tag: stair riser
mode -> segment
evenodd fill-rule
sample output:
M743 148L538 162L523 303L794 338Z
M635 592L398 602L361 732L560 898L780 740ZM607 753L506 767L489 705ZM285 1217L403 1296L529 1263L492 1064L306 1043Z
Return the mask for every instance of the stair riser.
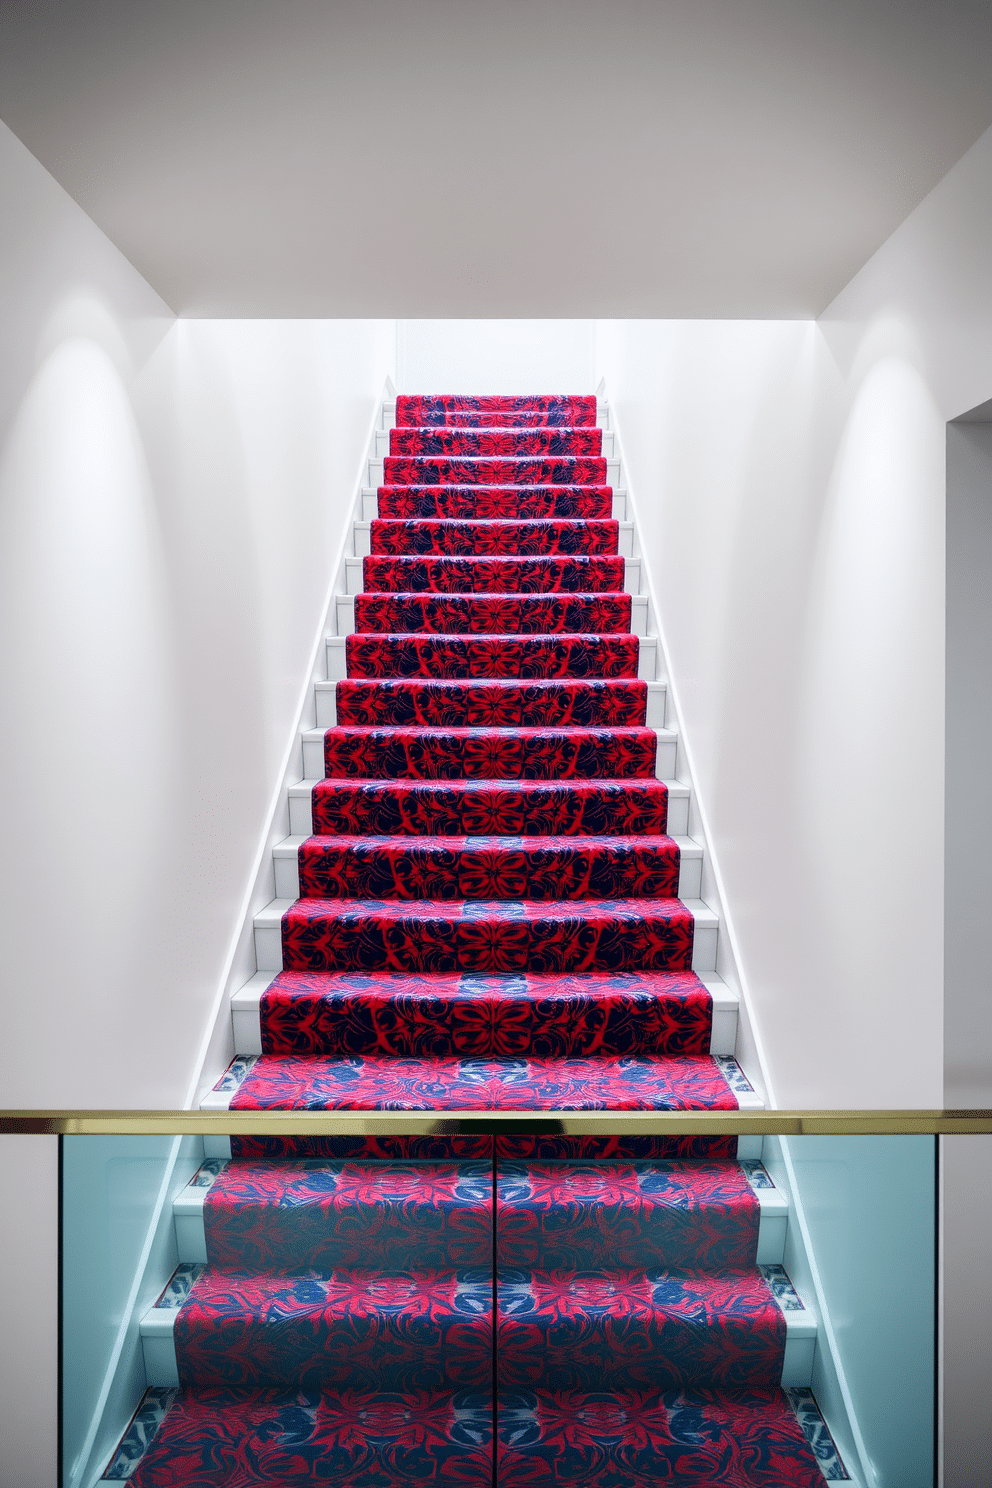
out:
M677 1288L659 1277L658 1284L627 1289L613 1275L592 1277L590 1289L613 1298L591 1307L571 1299L565 1304L534 1290L532 1284L503 1281L498 1288L497 1377L501 1389L543 1388L567 1391L661 1389L716 1386L724 1388L769 1387L782 1383L786 1338L785 1320L773 1299L755 1310L730 1316L712 1312L701 1299L680 1307L654 1299Z
M617 555L508 557L370 555L361 560L364 591L383 594L429 593L436 594L583 594L621 592L626 587L625 559Z
M226 1196L221 1204L211 1203L212 1191L202 1214L206 1254L209 1264L227 1269L285 1273L369 1268L394 1272L408 1268L415 1257L418 1270L490 1269L493 1255L491 1204L420 1203L413 1189L405 1198L384 1202L376 1197L377 1178L372 1172L366 1196L343 1204L330 1198L308 1203L262 1205L249 1195L243 1204Z
M366 833L372 835L548 835L665 834L667 823L667 789L661 781L603 784L576 782L568 787L555 782L521 782L521 788L492 789L484 785L419 783L401 786L334 781L315 785L312 800L312 832L319 834Z
M638 678L643 675L639 665L639 639L632 635L583 635L539 636L421 635L347 635L346 662L348 678L379 678L384 677L468 679L581 679ZM649 680L655 675L654 647L650 647Z
M568 1164L502 1164L498 1176L497 1262L500 1269L581 1272L654 1269L745 1270L757 1264L761 1208L737 1163L691 1165L615 1165L575 1167Z
M371 555L494 556L617 555L619 546L619 524L611 520L589 521L502 522L386 521L380 519L372 522L369 540Z
M701 895L702 854L694 851L692 855L682 854L677 874L672 875L673 894L649 894L647 878L638 879L639 897L694 899ZM274 860L275 885L277 898L294 899L307 892L301 885L298 850L284 856L281 845L275 849ZM565 877L548 879L549 870L541 870L542 884L546 879L555 892L541 895L530 891L511 896L515 900L529 899L535 902L543 902L549 899L572 901L582 897L598 900L625 896L619 892L604 894L594 892L595 883L603 884L602 875L597 875L584 895L566 893L567 882ZM440 880L429 882L424 893L402 893L386 892L373 896L385 899L404 898L412 901L424 898L427 888L435 899L479 898L469 893L446 893ZM343 891L334 897L366 897L351 890L347 894ZM485 896L490 899L507 898L494 892ZM327 893L314 897L331 897ZM619 886L619 874L614 880ZM318 882L311 877L306 882Z
M630 593L505 595L438 593L357 594L349 603L354 605L354 631L363 634L393 635L397 634L486 636L625 635L632 634L633 605Z
M343 1057L389 1053L399 1058L445 1057L514 1059L529 1055L547 1058L665 1054L702 1056L710 1052L711 1012L705 996L660 999L655 1001L618 998L611 1003L578 997L536 1005L527 999L490 1001L439 996L428 1002L396 997L356 997L284 996L277 989L264 994L260 1010L262 1048L266 1053L320 1055Z
M324 1290L322 1281L289 1277L268 1318L244 1316L235 1299L254 1290L238 1276L230 1305L237 1315L224 1317L192 1299L178 1314L174 1337L179 1379L185 1387L254 1389L281 1388L309 1390L332 1387L363 1391L489 1389L492 1369L491 1279L484 1271L470 1280L439 1285L433 1293L429 1315L413 1310L423 1306L412 1284L404 1290L399 1277L384 1278L379 1288L380 1305L356 1286L353 1303L338 1303L332 1310L308 1299Z
M638 610L647 607L647 596L641 594L642 559L626 555L449 555L373 555L365 551L361 556L345 556L345 593L337 597L339 617L345 603L354 614L354 596L364 592L404 593L541 595L625 592L631 594L632 614L631 629L637 634ZM373 580L377 571L389 575L383 584ZM355 531L355 548L365 534ZM371 579L366 581L365 564L369 564ZM437 582L423 582L425 575Z
M369 483L374 486L385 485L588 485L595 486L614 485L606 458L589 456L539 457L404 457L387 455L383 460L370 460Z
M484 420L468 422L460 420L443 424L429 423L422 426L391 424L374 431L369 457L379 459L391 454L419 455L426 453L451 455L453 451L398 450L390 448L394 429L403 438L408 436L449 439L467 436L487 443L494 434L497 440L510 440L505 448L475 448L462 450L456 457L480 457L495 458L518 457L525 453L538 457L556 457L588 454L601 455L609 461L618 459L615 432L605 425L539 424L509 421L489 423ZM535 437L540 441L562 441L571 435L577 436L577 441L591 440L588 451L575 447L568 449L519 447L520 437L528 441Z
M420 900L426 898L458 900L601 900L636 897L669 899L677 896L679 880L679 848L670 840L652 847L635 840L604 848L578 841L567 846L448 846L442 841L376 846L361 838L342 843L326 838L311 838L298 849L299 890L303 897Z
M328 638L325 645L333 661L333 677L315 683L316 726L321 729L347 724L371 726L546 727L647 726L663 729L668 716L665 684L624 678L590 680L558 679L531 680L457 679L446 681L412 678L399 679L345 678L345 638Z
M315 996L289 1000L272 993L261 1016L259 1008L233 1010L235 1053L242 1055L269 1053L342 1057L392 1051L399 1057L426 1057L434 1048L443 1055L511 1058L528 1049L544 1057L569 1058L595 1054L600 1047L605 1053L733 1055L736 1044L737 1010L713 1010L711 1028L707 1010L698 1012L673 1000L638 1011L638 1025L633 1032L618 1013L617 1026L612 1020L588 1034L583 1025L583 1009L553 1007L543 1011L531 1031L528 1008L521 1004L516 1024L506 1028L494 1012L491 1024L480 1027L484 1017L477 1007L451 1007L452 1027L439 1028L432 1039L430 1019L421 1019L390 1002L371 1012L350 1002ZM781 1261L784 1233L777 1243L757 1257L759 1262ZM342 1027L343 1021L358 1016L367 1021L354 1031ZM552 1021L560 1012L562 1024L556 1028Z
M655 778L657 763L657 736L653 730L567 731L544 734L462 734L408 730L363 731L338 728L325 735L324 772L330 779L348 776L379 780L470 779L518 780L607 779Z
M295 970L392 970L481 972L530 971L564 972L626 970L692 970L693 918L680 907L667 912L659 907L656 913L648 907L642 916L623 916L605 908L598 913L526 915L494 925L481 918L444 918L360 911L347 915L295 908L282 917L282 965Z
M632 680L628 682L518 684L436 683L360 681L337 683L333 724L367 726L544 727L643 726L647 720L648 690L646 684ZM317 726L323 722L318 708Z
M603 431L595 427L481 428L425 427L420 428L396 427L388 435L389 454L394 456L547 458L554 457L600 456L603 449Z
M562 518L576 520L618 520L613 488L609 486L502 486L474 487L463 485L395 485L379 484L374 495L375 511L364 514L367 519L388 519L501 520L512 521Z
M600 1137L532 1136L326 1137L207 1136L203 1139L207 1156L227 1159L233 1157L286 1159L302 1156L320 1160L344 1156L395 1159L494 1159L520 1160L537 1154L556 1159L669 1159L678 1157L713 1158L761 1158L761 1136L681 1137Z

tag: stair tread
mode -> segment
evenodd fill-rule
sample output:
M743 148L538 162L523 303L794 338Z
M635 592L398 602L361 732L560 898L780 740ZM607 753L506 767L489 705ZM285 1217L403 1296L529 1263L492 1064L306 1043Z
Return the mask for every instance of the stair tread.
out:
M636 679L641 642L629 630L604 633L575 631L505 634L482 630L462 633L408 631L352 633L345 639L349 677L396 675L412 677L435 676L446 680L466 676L530 680L536 669L537 677L557 678L618 677Z
M316 1055L389 1054L407 1057L515 1057L526 1050L543 1057L651 1053L702 1055L710 1053L714 999L711 991L693 971L570 975L523 973L515 975L302 972L285 970L259 987L236 995L238 1006L252 1006L260 1014L266 1052Z
M568 591L527 593L469 592L431 590L384 593L360 593L353 596L355 635L417 634L470 635L474 639L483 634L503 636L558 635L581 633L609 636L631 634L632 595L622 592Z
M481 1110L643 1110L738 1109L738 1101L717 1060L707 1056L680 1055L605 1056L553 1059L524 1056L512 1059L441 1057L402 1058L391 1054L343 1057L263 1054L254 1060L237 1059L217 1087L232 1086L230 1109Z

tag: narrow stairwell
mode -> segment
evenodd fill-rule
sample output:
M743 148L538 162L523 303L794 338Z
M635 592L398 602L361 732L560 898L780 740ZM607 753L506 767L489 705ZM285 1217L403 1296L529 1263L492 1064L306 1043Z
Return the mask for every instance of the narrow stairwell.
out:
M317 691L320 729L303 741L311 780L291 795L294 837L276 850L277 901L255 921L259 974L233 1003L238 1056L204 1104L209 1109L399 1109L447 1112L753 1108L761 1103L734 1059L735 998L715 974L716 918L700 898L701 848L687 836L687 791L676 779L677 741L667 728L632 532L595 397L507 399L400 397L374 496L337 610L355 629L327 650L348 672ZM727 1485L806 1488L846 1477L810 1391L818 1325L783 1270L788 1204L750 1147L734 1137L596 1138L526 1131L499 1136L223 1139L174 1208L180 1269L141 1327L150 1394L107 1475L144 1487L330 1482L349 1488L418 1484Z

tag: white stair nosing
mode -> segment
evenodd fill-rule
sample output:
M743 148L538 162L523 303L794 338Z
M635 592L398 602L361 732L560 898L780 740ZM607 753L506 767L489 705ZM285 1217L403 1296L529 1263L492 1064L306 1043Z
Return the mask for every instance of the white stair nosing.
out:
M797 1310L782 1310L786 1321L787 1335L796 1338L815 1338L818 1332L816 1318L805 1306L801 1311Z
M186 1216L202 1214L205 1196L208 1191L207 1187L195 1185L190 1183L174 1197L172 1206L174 1215ZM188 1257L180 1257L180 1261L186 1261Z
M705 987L709 993L715 1009L736 1011L739 1007L741 1001L739 991L729 986L715 971L699 974L699 979Z
M232 995L232 1006L242 1011L259 1011L262 993L270 986L275 977L276 973L268 971L257 973L246 983Z
M254 923L258 926L281 929L282 918L295 901L283 898L274 898L266 906L257 912L254 918Z
M199 1108L204 1111L213 1112L225 1112L229 1111L232 1097L235 1091L225 1090L210 1090L202 1097Z

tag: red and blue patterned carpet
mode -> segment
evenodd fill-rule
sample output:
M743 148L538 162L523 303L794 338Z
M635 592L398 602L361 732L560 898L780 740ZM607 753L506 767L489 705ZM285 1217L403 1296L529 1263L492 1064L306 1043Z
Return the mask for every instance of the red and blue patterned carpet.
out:
M347 654L348 679L337 686L338 725L326 733L325 776L313 793L313 834L299 850L300 898L282 919L283 969L260 999L262 1051L232 1095L232 1109L736 1109L736 1095L710 1053L711 995L692 970L693 917L678 899L679 847L667 833L667 790L656 776L656 733L645 726L646 702L594 397L474 398L400 397ZM348 1488L412 1485L730 1485L735 1488L818 1488L824 1477L781 1385L786 1323L757 1263L758 1201L736 1157L736 1138L588 1139L521 1132L501 1138L239 1139L203 1201L207 1257L175 1319L179 1387L129 1478L135 1488L327 1484Z

